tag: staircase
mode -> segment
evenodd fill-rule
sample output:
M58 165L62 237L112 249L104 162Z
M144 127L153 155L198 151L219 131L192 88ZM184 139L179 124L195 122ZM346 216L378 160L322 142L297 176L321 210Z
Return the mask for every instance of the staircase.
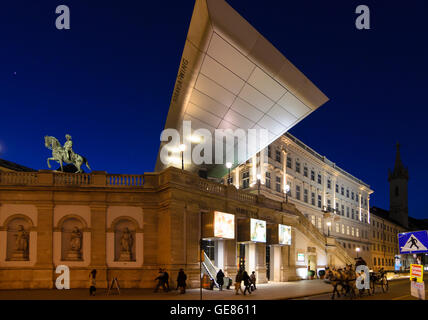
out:
M213 279L215 287L219 288L219 286L217 282L216 281L216 276L219 270L212 262L205 252L204 253L204 258L202 263L203 269L203 274L205 274L209 276L212 281ZM227 286L229 279L228 277L224 277L224 284Z

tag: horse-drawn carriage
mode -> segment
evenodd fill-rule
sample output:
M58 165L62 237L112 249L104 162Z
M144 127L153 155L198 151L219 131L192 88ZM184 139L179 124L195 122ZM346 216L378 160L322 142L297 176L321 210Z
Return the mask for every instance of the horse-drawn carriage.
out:
M348 265L343 269L327 269L326 272L325 281L333 286L332 299L335 299L336 293L339 298L341 295L346 296L352 299L357 297L356 289L358 292L358 296L361 297L365 294L371 295L376 293L376 286L380 286L384 293L389 290L389 286L386 273L383 268L378 271L380 272L372 272L365 274L363 270L359 273L356 272L356 268L360 265L366 265L363 259L359 259L354 266L352 265ZM364 282L368 276L370 280L370 289L358 289L356 285L358 277L361 277L361 285L364 285Z

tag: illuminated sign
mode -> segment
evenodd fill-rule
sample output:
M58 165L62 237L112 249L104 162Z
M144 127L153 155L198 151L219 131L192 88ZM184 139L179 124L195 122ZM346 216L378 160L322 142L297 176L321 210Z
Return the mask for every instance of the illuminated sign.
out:
M423 265L411 264L410 267L410 279L412 282L415 277L416 279L416 281L420 283L424 282L423 281Z
M250 223L251 241L256 242L261 242L265 243L266 241L266 221L259 220L255 219L251 219Z
M281 245L291 245L291 228L292 227L280 224L278 225L279 243Z
M395 270L398 271L401 269L401 257L400 255L396 255L395 258Z
M305 260L305 254L301 253L298 253L297 256L297 261L302 262L306 261Z
M214 236L217 238L230 239L234 239L235 237L235 217L234 215L216 211L214 214Z

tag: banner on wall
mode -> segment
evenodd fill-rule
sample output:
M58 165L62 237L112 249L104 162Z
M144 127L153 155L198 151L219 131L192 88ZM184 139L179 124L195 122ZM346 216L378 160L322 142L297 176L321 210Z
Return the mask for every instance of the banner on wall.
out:
M280 224L278 226L279 244L282 245L291 245L291 226L288 226Z
M250 222L250 227L251 241L256 242L260 242L265 243L266 241L266 221L255 219L251 219Z
M229 239L234 239L235 237L235 216L232 214L225 213L216 211L214 214L214 235L216 238Z

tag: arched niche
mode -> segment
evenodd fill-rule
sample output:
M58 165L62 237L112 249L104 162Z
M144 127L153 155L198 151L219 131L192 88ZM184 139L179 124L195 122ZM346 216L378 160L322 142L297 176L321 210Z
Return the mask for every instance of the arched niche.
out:
M136 234L137 226L135 220L130 218L122 217L115 220L113 225L114 235L114 261L127 262L136 261Z
M30 244L30 232L33 227L31 219L26 216L22 215L17 215L9 217L5 222L4 226L5 225L7 233L6 240L7 238L6 251L6 261L29 261Z
M83 259L82 255L83 249L83 232L85 229L85 225L83 221L77 217L67 217L61 221L60 227L61 233L61 260L66 261L82 261Z

